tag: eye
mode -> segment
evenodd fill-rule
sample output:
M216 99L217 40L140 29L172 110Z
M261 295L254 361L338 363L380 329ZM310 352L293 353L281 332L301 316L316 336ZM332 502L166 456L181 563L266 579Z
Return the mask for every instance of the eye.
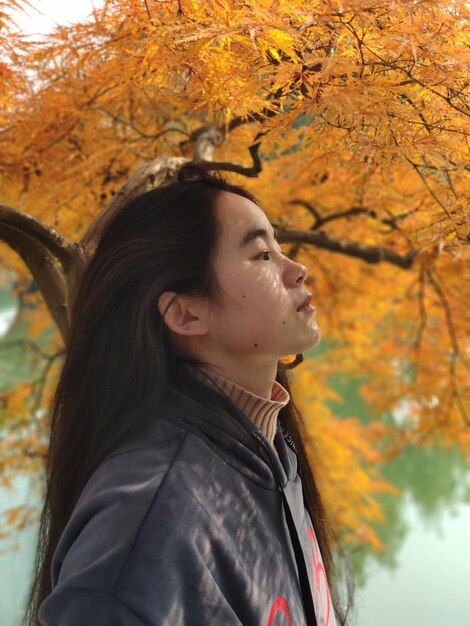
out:
M266 250L264 251L256 257L258 258L262 257L264 255L270 255L271 253L270 251ZM269 260L269 258L265 259L262 260Z

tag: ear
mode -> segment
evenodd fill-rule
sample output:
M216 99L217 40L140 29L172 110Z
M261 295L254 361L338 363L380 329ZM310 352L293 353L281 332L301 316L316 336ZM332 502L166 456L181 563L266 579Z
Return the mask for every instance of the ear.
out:
M160 313L169 329L178 335L189 336L205 335L208 331L208 327L206 321L206 310L203 300L179 293L167 291L162 293L158 299L158 308Z

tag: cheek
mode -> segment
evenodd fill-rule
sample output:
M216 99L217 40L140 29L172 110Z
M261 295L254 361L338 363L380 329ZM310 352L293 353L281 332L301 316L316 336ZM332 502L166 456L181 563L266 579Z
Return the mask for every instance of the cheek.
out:
M258 305L277 306L281 304L283 297L283 292L277 276L272 273L265 272L261 275L253 273L247 276L234 276L229 288L231 293L244 305L248 302L253 305L260 306Z
M271 325L273 321L279 322L288 319L289 305L285 298L282 287L278 285L279 277L271 272L266 271L260 274L252 271L248 272L225 272L223 278L223 287L226 294L226 312L232 321L238 318L238 322L244 326L257 326L261 323ZM245 319L240 319L240 316L249 316Z

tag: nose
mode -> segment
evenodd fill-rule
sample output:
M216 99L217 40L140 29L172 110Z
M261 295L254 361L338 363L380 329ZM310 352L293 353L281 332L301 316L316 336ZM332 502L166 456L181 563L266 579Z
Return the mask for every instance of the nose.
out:
M301 284L306 281L308 273L308 269L305 265L298 263L299 267L300 265L301 274L297 279L297 281L296 282Z
M295 285L302 285L307 278L308 272L308 268L304 265L288 257L286 257L289 267L287 271L288 280L291 284L295 283Z

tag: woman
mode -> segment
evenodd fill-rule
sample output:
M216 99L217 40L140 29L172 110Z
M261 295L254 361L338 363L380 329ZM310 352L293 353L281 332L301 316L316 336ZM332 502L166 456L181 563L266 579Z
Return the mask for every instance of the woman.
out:
M48 487L42 516L36 571L25 623L46 626L242 625L247 626L337 624L327 580L332 568L323 508L303 449L283 355L298 354L320 342L320 333L305 283L307 268L283 255L268 220L252 194L190 164L182 169L174 183L142 195L120 210L109 223L81 282L72 313L70 344L55 399L48 464Z

